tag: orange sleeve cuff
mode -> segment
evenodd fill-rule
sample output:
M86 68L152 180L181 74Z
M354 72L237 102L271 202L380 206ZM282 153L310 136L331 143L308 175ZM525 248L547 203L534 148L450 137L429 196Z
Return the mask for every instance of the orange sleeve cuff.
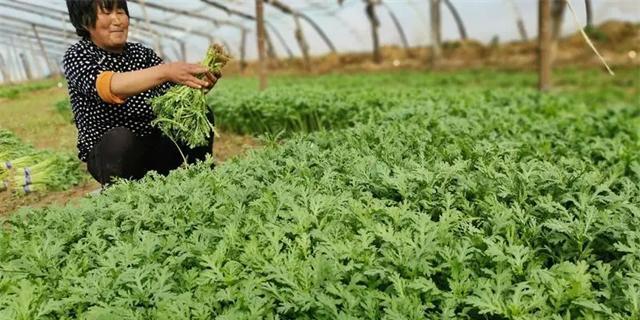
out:
M114 73L113 71L102 71L98 76L96 80L96 86L97 92L101 99L106 102L112 104L122 104L126 101L124 99L112 93L111 88L111 83L112 77Z

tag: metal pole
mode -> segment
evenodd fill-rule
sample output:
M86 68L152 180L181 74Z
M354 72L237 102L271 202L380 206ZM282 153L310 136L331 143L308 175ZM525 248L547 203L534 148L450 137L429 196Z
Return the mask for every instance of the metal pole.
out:
M592 4L591 0L585 0L585 4L587 23L587 27L591 28L592 26L593 28L593 15Z
M31 54L35 63L37 66L38 73L38 77L44 78L46 74L45 67L42 62L39 58L41 58L39 56L34 54L37 50L36 51L34 47L32 41L28 41L28 44L31 51Z
M511 8L516 19L516 22L521 38L522 41L528 41L528 37L525 26L523 21L522 16L517 6L514 1L515 0L507 0L507 2L510 8Z
M398 31L401 40L404 48L407 53L408 56L412 55L411 54L409 50L409 44L406 35L402 26L398 18L395 14L391 7L386 4L387 3L382 3L382 4L385 8L389 14L390 17L395 26Z
M432 67L438 64L442 56L440 31L441 21L440 0L430 0L430 12L431 28L430 32L432 45L431 62Z
M147 13L145 4L144 0L137 0L138 4L141 6L146 26L147 29L151 31L151 25L149 17ZM155 41L156 51L160 54L161 58L165 59L164 58L164 54L160 42L160 37L158 33L154 32L155 36Z
M58 73L56 69L55 69L48 56L46 50L38 33L36 26L32 24L32 28L38 43L41 51L47 63L51 74Z
M9 39L11 47L11 59L13 60L12 64L14 65L15 75L15 80L19 81L25 78L23 76L23 71L20 67L19 57L18 59L19 53L17 47L14 40L14 37L10 37Z
M259 89L262 90L266 89L267 85L267 79L266 75L267 69L265 45L265 36L264 15L264 11L263 0L256 0L256 11L257 33L257 40L259 60Z
M182 58L183 61L187 61L187 53L186 44L184 40L181 40L180 42L179 40L180 50Z
M455 7L451 2L451 0L444 0L444 2L447 7L451 13L458 27L461 39L463 40L467 40L467 33L462 19L460 15Z
M551 86L551 80L552 52L551 48L552 40L551 5L550 4L551 0L539 0L539 86L539 90L544 91L550 90Z
M382 62L382 58L380 50L378 31L378 28L380 24L376 14L375 9L376 2L373 0L367 0L366 2L365 11L370 22L371 26L371 30L373 50L373 59L374 63L379 64Z
M247 34L247 30L245 29L241 29L241 33L240 52L240 71L243 72L246 68L247 64L246 61L246 48Z
M302 19L306 21L310 24L312 28L314 28L318 34L328 46L332 53L336 53L336 50L332 42L329 38L314 20L313 20L308 16L303 13L296 10L284 4L277 0L265 0L265 2L270 4L282 11L282 12L293 15L298 15ZM202 0L208 3L211 3L207 0ZM222 7L219 4L218 7Z
M21 61L27 77L27 80L31 80L33 79L33 75L26 56L24 52L19 53L19 57Z
M175 58L174 62L175 61L179 61L182 60L182 56L180 52L179 52L180 50L175 47L170 45L169 48L170 52L172 53ZM164 61L173 61L167 57L168 58Z
M299 17L296 13L294 16L295 28L295 32L294 34L300 48L302 55L303 55L304 67L306 71L311 71L311 66L309 54L309 47L303 32Z
M64 37L64 41L66 42L68 41L68 37L69 31L67 29L67 24L64 22L67 22L66 15L61 14L61 18L63 27Z
M24 42L30 42L30 38L23 38L19 43L15 43L11 41L11 36L0 35L0 45L4 45L8 48L12 48L26 50L26 51L35 52L39 54L39 50L33 50L29 45L25 45ZM51 47L49 52L55 56L63 57L65 49L54 48L56 47Z
M2 74L3 78L3 82L8 83L12 83L9 71L4 58L2 54L0 52L0 73Z

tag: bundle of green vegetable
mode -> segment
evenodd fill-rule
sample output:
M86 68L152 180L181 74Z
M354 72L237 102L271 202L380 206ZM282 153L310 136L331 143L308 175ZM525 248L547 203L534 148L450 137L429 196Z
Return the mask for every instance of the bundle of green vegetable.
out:
M181 142L192 148L198 146L202 146L207 145L211 134L214 130L213 124L209 116L211 110L208 108L205 97L206 93L205 90L195 89L182 85L176 85L164 94L151 100L150 103L157 117L152 123L156 126L166 135L175 141ZM218 73L230 58L224 51L220 45L214 44L208 50L202 65L208 68L213 73Z
M81 182L82 176L80 173L80 163L73 157L66 155L52 154L44 160L30 166L17 167L13 177L13 186L16 191L23 191L26 193L42 190L55 191L60 191L77 184Z
M48 163L50 158L50 154L32 152L28 155L25 155L21 157L5 162L4 167L5 171L4 180L4 184L7 189L12 186L14 190L19 191L23 184L17 183L17 179L14 177L13 181L10 183L9 179L10 173L16 173L24 170L24 168L29 168L31 167L38 168L42 166L41 163L44 164ZM21 189L27 193L25 189Z
M13 166L13 165L17 159L18 163L23 160L21 158L34 152L33 148L30 146L22 143L12 132L2 129L0 129L0 190L6 190L8 187L8 183L7 179L9 175L9 171Z
M84 176L80 167L80 163L74 156L46 151L39 151L24 143L11 132L0 129L0 191L11 189L19 193L29 193L35 191L58 191L66 189L81 182Z

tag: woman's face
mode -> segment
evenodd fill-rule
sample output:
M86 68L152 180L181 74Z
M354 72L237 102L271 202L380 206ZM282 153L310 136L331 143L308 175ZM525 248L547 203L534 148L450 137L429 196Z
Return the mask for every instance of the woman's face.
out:
M88 29L92 41L98 46L108 51L117 52L121 52L126 42L128 34L129 19L124 9L117 8L109 11L103 10L102 8L98 7L95 27Z

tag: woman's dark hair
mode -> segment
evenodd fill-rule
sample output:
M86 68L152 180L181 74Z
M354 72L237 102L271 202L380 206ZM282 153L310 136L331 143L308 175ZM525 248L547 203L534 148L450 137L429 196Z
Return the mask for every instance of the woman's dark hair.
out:
M89 38L90 34L88 30L89 27L94 27L97 19L98 7L104 11L111 11L117 9L124 9L124 10L129 18L129 13L126 0L66 0L68 10L71 23L75 27L77 35L78 35L84 38Z

